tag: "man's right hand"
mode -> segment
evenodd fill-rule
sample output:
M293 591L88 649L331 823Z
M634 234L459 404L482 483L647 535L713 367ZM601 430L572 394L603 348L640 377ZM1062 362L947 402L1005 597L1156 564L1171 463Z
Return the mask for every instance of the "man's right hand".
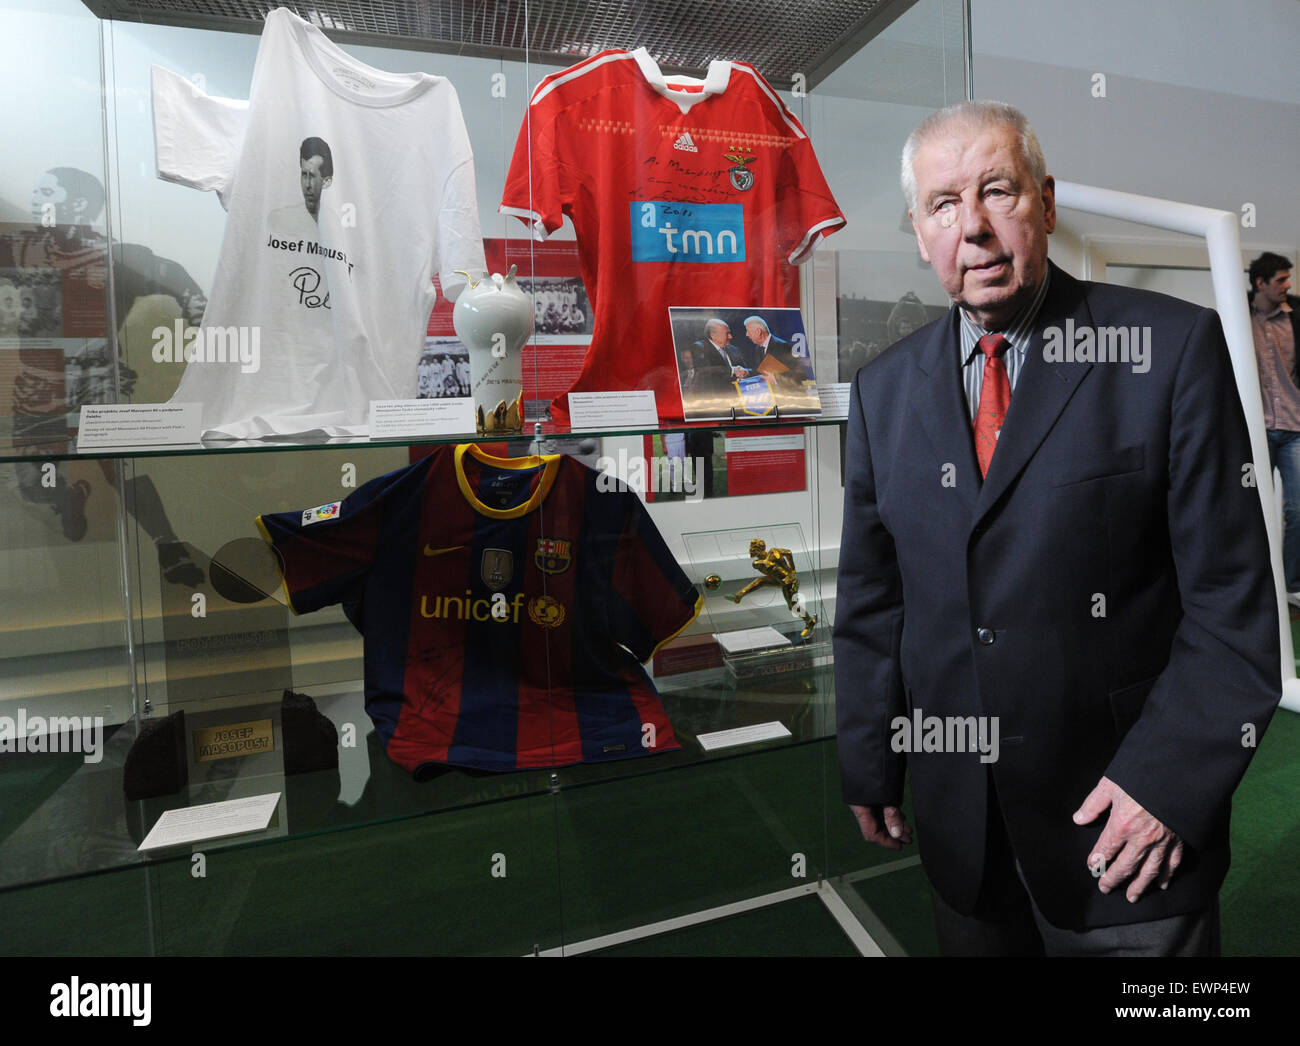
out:
M850 804L850 808L858 822L860 829L865 840L888 849L898 850L912 841L912 832L901 809L895 806L858 806Z

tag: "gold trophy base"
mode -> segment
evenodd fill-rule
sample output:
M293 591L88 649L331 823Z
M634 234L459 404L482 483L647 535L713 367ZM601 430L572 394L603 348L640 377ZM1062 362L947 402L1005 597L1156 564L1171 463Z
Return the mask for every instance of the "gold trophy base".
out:
M490 435L521 432L523 425L522 389L516 400L507 405L506 400L501 401L486 415L481 405L476 408L476 425L478 435Z

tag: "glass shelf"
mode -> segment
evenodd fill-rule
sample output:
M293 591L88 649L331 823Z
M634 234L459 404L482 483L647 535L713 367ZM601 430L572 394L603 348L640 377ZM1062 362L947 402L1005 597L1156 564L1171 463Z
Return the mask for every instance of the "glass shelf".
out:
M677 770L820 741L833 734L833 680L830 666L784 675L779 681L735 683L720 666L712 680L660 693L682 748L650 758L497 773L451 767L420 783L385 757L373 732L360 739L354 760L340 759L340 770L294 774L240 775L190 784L173 794L142 800L126 800L123 791L123 764L136 732L131 722L115 729L105 739L102 762L84 765L66 755L45 755L47 784L58 786L41 798L24 781L21 798L33 808L19 811L21 826L0 840L0 892L38 883L176 859L180 855L259 845L286 838L359 828ZM136 847L164 811L279 791L281 801L269 829L259 832L142 852ZM778 720L791 732L789 737L706 752L697 740L697 734L748 726ZM354 691L320 703L335 721L365 722L362 694Z
M759 428L799 429L810 426L833 426L845 424L843 417L798 417L777 419L758 418L729 421L663 421L657 428L619 427L596 429L574 429L547 421L528 425L522 432L479 435L469 433L432 437L421 436L388 438L307 436L279 439L209 441L200 445L131 447L77 451L75 436L14 444L0 445L0 463L29 462L33 460L54 461L182 457L203 455L288 452L346 448L384 448L424 446L477 442L514 444L536 440L587 439L696 431L752 431Z

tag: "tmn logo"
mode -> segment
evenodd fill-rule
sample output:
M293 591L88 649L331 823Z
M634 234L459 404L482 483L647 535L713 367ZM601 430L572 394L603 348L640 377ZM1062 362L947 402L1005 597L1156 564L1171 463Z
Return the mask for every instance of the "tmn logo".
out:
M712 263L745 261L743 207L739 204L703 204L662 201L631 201L630 213L632 257L634 262L689 262Z

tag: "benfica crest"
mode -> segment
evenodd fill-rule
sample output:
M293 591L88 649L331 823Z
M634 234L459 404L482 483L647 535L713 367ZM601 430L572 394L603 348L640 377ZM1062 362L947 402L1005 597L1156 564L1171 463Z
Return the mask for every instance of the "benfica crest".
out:
M754 173L747 165L753 162L757 157L746 154L744 150L736 149L731 152L723 154L725 158L733 163L728 173L732 187L739 191L747 191L754 185L755 179Z
M534 557L536 566L545 573L550 574L562 573L572 565L571 541L560 539L538 538Z
M512 552L508 550L494 549L489 548L484 551L481 566L481 577L484 583L492 590L499 591L508 585L513 576L513 559Z

